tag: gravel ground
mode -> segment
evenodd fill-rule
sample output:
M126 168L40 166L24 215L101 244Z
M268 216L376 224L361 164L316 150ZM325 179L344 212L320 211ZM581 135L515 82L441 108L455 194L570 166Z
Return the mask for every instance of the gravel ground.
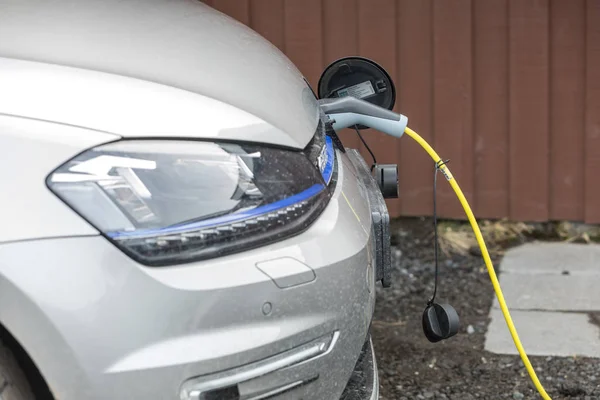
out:
M381 400L428 399L535 399L539 398L518 356L498 355L484 351L484 338L489 320L488 315L494 294L482 259L476 256L454 254L449 257L442 255L440 263L440 283L437 301L451 303L457 310L461 319L461 327L458 335L446 341L434 344L428 342L422 333L421 318L425 305L433 290L433 244L431 234L431 219L403 219L396 229L396 245L393 250L394 282L391 288L385 289L378 287L376 308L372 331L380 372ZM553 399L600 399L600 360L587 358L531 357L532 362L546 390Z

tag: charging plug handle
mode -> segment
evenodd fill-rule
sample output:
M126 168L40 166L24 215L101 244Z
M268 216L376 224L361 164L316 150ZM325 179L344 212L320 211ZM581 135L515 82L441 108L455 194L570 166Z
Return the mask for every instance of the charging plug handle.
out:
M323 112L329 116L334 121L332 125L333 129L338 131L344 128L360 125L375 129L394 137L399 138L403 135L405 129L408 123L408 117L383 108L364 100L349 96L348 97L323 99L318 101Z

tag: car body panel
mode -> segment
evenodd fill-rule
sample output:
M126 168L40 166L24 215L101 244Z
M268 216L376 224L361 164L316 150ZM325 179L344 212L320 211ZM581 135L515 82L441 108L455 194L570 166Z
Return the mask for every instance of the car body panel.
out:
M173 108L183 106L188 113L196 107L201 117L207 112L200 107L208 98L216 100L217 115L225 125L228 119L218 112L222 102L253 116L278 133L260 139L269 143L302 148L311 140L318 122L319 113L315 97L301 74L289 59L274 46L246 26L196 0L114 0L92 1L66 0L58 3L42 0L22 2L0 0L0 57L63 66L121 76L121 85L126 77L147 82L145 93L154 90L176 99L173 107L165 107L158 111L152 107L145 115L146 122L138 118L143 112L143 104L122 101L116 96L101 98L108 93L97 87L103 84L111 85L110 77L96 75L88 81L75 74L74 79L61 81L59 88L51 92L64 110L78 102L114 108L118 105L131 112L130 117L124 112L110 124L123 123L123 129L115 128L113 132L122 133L136 123L140 123L140 132L155 121L171 120L176 123L172 131L163 128L160 134L166 136L191 136L177 131L176 118L181 118L184 113ZM125 90L144 92L139 83L132 80L119 93L131 101L137 94L126 94ZM237 140L256 141L255 131L251 129L236 133ZM78 125L101 130L96 115ZM74 124L57 111L56 117L48 116L48 120ZM197 137L207 137L209 133L203 133L198 119L191 129L195 129ZM184 118L189 121L195 117L185 114ZM153 128L147 135L158 135ZM195 101L192 94L202 95ZM110 107L109 101L114 101L118 104Z
M249 141L297 148L303 145L288 134L255 116L238 108L206 96L156 83L100 72L28 61L0 58L0 113L67 124L115 134L125 138L180 138ZM309 139L316 133L314 127L312 132L306 131Z
M48 122L0 115L0 182L2 182L2 196L0 196L0 220L2 224L0 231L0 242L25 240L76 235L97 235L98 231L79 216L47 188L45 181L50 172L66 161L88 148L119 139L116 135Z
M339 162L338 184L331 201L319 219L303 234L264 247L220 258L173 267L153 268L141 266L122 253L102 236L52 239L0 244L0 321L15 335L37 364L58 399L95 398L127 399L132 398L175 398L180 385L187 379L233 368L266 358L324 335L339 331L339 339L329 354L320 357L306 365L319 373L319 379L294 390L294 398L313 398L316 392L324 399L339 398L368 334L375 298L373 273L374 261L369 206L362 183ZM255 265L279 257L293 258L315 270L316 280L290 288L281 289ZM287 371L283 370L254 384L265 385L286 378ZM265 316L263 305L270 302L273 310Z

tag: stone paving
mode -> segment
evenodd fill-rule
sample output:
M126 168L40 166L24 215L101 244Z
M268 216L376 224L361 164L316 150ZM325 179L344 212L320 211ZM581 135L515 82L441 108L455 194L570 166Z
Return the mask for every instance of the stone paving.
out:
M528 354L532 355L600 357L600 245L587 245L563 243L530 243L508 251L500 264L500 284L521 340ZM517 354L496 299L490 311L491 322L488 328L485 345L485 349L495 353L508 354Z

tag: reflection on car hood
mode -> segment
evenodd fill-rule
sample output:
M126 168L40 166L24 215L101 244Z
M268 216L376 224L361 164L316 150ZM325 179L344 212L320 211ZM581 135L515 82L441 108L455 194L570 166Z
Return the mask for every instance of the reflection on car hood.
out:
M160 84L160 89L145 89L169 92L172 97L178 97L177 105L185 108L206 107L200 114L210 114L210 99L222 111L231 106L235 118L248 119L244 124L253 126L246 132L239 130L231 137L254 141L269 141L277 144L301 148L309 142L315 131L318 120L318 106L302 75L280 51L249 28L199 2L190 0L114 0L82 1L72 0L15 2L11 0L0 0L0 39L0 57L30 61L112 74ZM98 75L83 81L70 80L62 69L62 91L76 93L77 89L68 86L86 84L90 98L96 86L89 82L101 80ZM133 114L141 113L136 103L128 103ZM111 127L126 137L131 130L116 127ZM185 133L172 132L173 136L189 136ZM182 118L181 111L172 117ZM187 106L180 104L185 96ZM122 87L120 95L127 97ZM201 95L196 101L192 94ZM46 75L51 77L54 73L46 71ZM144 132L137 132L134 136L141 136ZM146 113L150 120L155 117ZM135 121L126 121L131 126ZM96 129L102 128L83 124Z

